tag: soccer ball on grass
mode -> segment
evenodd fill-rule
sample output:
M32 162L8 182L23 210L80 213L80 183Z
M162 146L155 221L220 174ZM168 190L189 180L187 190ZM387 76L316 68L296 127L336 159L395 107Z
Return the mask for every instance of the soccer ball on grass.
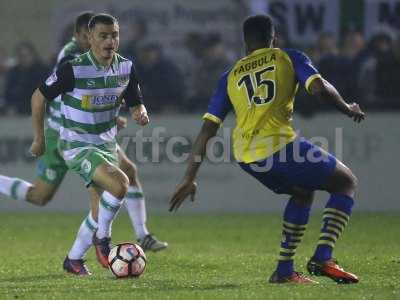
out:
M143 274L146 266L146 256L143 250L139 245L131 243L121 243L112 248L110 252L108 257L109 267L112 272L117 278L138 277Z

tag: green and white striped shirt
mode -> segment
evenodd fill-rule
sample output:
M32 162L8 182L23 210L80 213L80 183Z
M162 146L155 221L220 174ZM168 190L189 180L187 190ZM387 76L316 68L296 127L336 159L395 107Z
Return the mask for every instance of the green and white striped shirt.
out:
M61 94L61 125L59 130L64 159L71 160L84 149L96 147L105 150L115 149L117 129L116 120L123 97L127 105L131 107L142 103L142 97L132 61L124 58L118 54L115 54L111 66L107 68L100 65L90 51L61 66L57 72L53 73L39 89L47 99L54 99Z
M74 38L65 45L59 53L57 57L57 63L53 71L54 72L65 62L74 59L84 53L79 47L77 43ZM60 112L61 104L61 95L49 103L49 111L48 126L58 132L60 128L61 124L61 110Z

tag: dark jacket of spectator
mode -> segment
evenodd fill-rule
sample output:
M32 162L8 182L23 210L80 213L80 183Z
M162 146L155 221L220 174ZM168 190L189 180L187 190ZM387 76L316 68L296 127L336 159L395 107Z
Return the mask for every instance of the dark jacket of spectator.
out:
M148 33L148 29L147 22L143 19L138 18L133 20L128 26L127 30L125 32L124 38L126 41L122 43L119 52L121 55L129 59L133 60L138 57L140 48L142 47Z
M343 56L339 54L329 54L322 57L318 63L318 69L322 76L335 86L340 92L343 97L347 99L354 98L355 94L354 87L356 85L357 81L352 71L352 60Z
M395 54L393 46L393 41L390 35L383 33L379 33L371 38L368 50L368 56L360 67L359 86L360 94L367 107L378 109L400 108L399 102L400 92L399 88L400 82L400 60Z
M205 111L212 95L220 78L225 71L227 71L231 64L221 38L219 34L211 33L204 40L204 50L198 65L194 72L193 96L189 100L186 105L189 111Z
M34 91L45 78L47 74L47 68L40 60L36 50L31 43L25 42L18 45L16 49L17 59L17 63L14 67L10 69L6 75L5 91L6 111L13 113L21 114L25 115L30 114L31 110L30 105L30 100Z
M185 94L185 90L184 79L181 72L173 62L163 55L161 47L155 44L151 44L142 48L140 52L137 64L138 77L140 78L144 99L146 106L150 112L159 112L169 110L180 110Z
M391 107L395 106L400 107L399 101L400 97L400 59L394 55L393 51L391 50L385 53L381 53L377 56L376 73L376 95L380 98L386 99L386 106Z

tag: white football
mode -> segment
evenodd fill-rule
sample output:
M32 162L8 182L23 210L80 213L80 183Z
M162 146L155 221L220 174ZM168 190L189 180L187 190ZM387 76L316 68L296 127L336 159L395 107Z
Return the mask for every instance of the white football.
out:
M121 243L112 248L110 252L108 257L109 267L112 272L117 278L138 277L143 274L146 266L146 256L143 250L139 245L131 243Z

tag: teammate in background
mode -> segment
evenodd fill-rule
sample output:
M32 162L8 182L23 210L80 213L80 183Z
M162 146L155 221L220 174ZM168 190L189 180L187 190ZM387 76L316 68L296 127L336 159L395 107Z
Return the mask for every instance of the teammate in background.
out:
M36 205L45 206L53 197L67 172L68 168L57 147L59 143L59 130L62 123L61 109L61 97L59 96L49 103L49 110L48 127L45 132L46 148L45 154L41 156L37 166L38 176L33 185L17 178L11 178L0 175L0 192L19 200L24 200ZM150 234L146 225L146 209L142 189L138 179L136 166L130 161L122 150L118 148L118 156L121 169L127 174L129 181L128 193L126 195L124 203L127 209L140 244L146 250L158 251L166 248L169 244L159 241ZM90 212L81 225L73 246L64 262L64 270L79 275L90 274L82 259L92 243L92 236L98 225L95 219ZM63 48L59 53L55 70L64 63L75 58L89 50L88 31L89 20L95 15L89 11L79 15L75 22L74 38L67 44ZM126 119L118 116L117 124L120 129L126 127ZM92 201L97 213L98 202Z
M256 15L246 19L243 24L243 30L247 56L237 61L233 68L222 75L204 118L204 123L193 147L186 174L170 200L170 211L176 211L189 194L193 198L196 191L195 177L206 152L207 141L216 134L220 125L229 111L234 110L236 117L236 127L233 133L233 147L235 157L242 169L254 177L269 189L279 194L289 194L290 198L284 211L281 247L276 270L268 281L272 283L317 283L311 279L295 271L293 260L297 248L305 231L315 190L325 190L331 194L323 213L322 227L317 247L314 254L307 264L307 268L310 273L319 276L326 276L340 283L355 283L359 280L357 276L342 269L332 257L333 248L349 220L353 205L357 181L351 170L333 156L301 137L297 136L291 125L294 99L299 82L311 94L320 99L335 106L341 112L359 122L364 119L364 114L356 103L347 104L334 87L321 77L307 56L297 50L272 48L274 37L274 28L270 16Z
M68 168L59 153L57 148L59 137L59 130L61 122L61 116L60 112L61 102L61 96L50 103L49 110L48 126L45 132L46 152L39 159L37 165L37 177L33 185L30 183L18 178L9 178L0 174L0 192L16 200L23 200L39 206L44 206L52 199L65 176ZM56 65L54 71L63 63L75 58L89 49L88 32L87 25L90 19L94 14L90 12L85 12L77 17L74 28L74 36L72 40L63 47L58 56Z

